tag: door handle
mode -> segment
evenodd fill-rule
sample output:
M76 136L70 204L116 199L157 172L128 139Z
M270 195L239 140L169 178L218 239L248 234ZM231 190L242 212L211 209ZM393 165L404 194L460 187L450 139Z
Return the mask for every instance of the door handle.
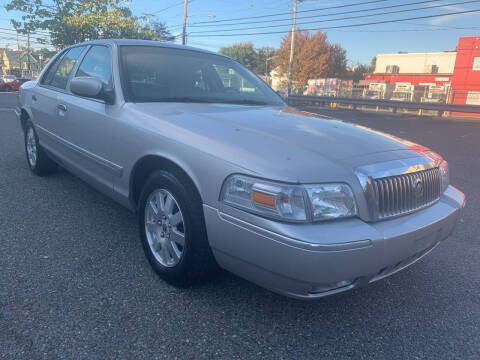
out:
M57 104L57 109L63 112L67 112L67 106L64 104L59 104L58 106Z

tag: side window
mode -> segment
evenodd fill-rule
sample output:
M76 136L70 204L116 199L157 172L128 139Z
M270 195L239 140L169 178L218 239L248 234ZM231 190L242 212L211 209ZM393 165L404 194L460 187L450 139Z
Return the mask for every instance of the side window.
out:
M83 59L80 65L76 74L76 77L83 76L95 77L101 80L106 87L111 86L112 80L112 69L111 56L110 49L105 46L92 46L88 52Z
M55 60L49 67L46 71L41 80L41 84L45 84L46 85L50 83L55 73L55 69L56 69L64 54L58 56Z
M44 83L61 89L65 89L67 84L70 73L75 65L76 62L84 49L84 47L76 47L69 50L62 58L59 64L56 68L50 82Z

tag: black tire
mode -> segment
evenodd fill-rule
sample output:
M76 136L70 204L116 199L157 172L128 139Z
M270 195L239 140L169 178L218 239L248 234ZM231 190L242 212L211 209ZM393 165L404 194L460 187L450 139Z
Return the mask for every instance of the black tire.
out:
M24 139L25 145L25 151L26 155L27 163L30 169L35 175L40 176L44 176L49 175L53 173L57 170L57 164L52 160L48 156L45 152L41 147L39 143L37 134L33 125L30 120L25 125ZM28 145L28 135L30 131L33 131L37 155L35 163L29 158Z
M206 229L201 200L196 189L189 179L179 172L159 170L153 173L146 181L140 196L138 214L138 220L142 244L147 258L155 272L163 279L170 284L177 287L188 287L207 279L216 271L216 264L208 242ZM176 200L183 216L185 239L182 256L176 265L168 267L161 264L156 258L152 251L147 238L145 223L145 213L148 199L153 192L160 189L168 191Z

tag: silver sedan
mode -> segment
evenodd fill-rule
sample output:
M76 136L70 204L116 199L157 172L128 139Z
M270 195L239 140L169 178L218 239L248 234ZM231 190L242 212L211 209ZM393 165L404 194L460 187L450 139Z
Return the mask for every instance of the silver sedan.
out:
M427 148L386 134L290 108L261 80L243 66L227 57L188 47L146 41L107 40L78 44L61 51L49 62L37 81L24 84L20 90L19 120L24 131L26 155L31 172L39 176L51 174L59 164L137 214L141 240L149 263L163 279L176 286L188 286L208 277L218 266L274 291L297 298L316 298L340 292L381 279L410 265L432 250L452 232L465 199L462 193L449 184L448 164L442 157Z

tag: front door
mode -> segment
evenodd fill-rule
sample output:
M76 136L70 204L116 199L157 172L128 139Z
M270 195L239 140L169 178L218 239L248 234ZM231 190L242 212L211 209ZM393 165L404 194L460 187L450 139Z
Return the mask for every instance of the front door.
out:
M111 129L114 124L114 118L115 106L107 104L101 100L80 97L68 92L60 96L60 103L65 105L65 109L59 109L60 118L64 117L59 125L57 133L62 139L65 150L68 154L68 160L78 175L102 190L109 193L113 191L113 182L115 177L121 175L121 168L111 161L113 148L111 141ZM89 48L79 64L71 78L82 76L96 77L101 80L105 88L112 88L112 71L111 50L108 46L94 45Z

